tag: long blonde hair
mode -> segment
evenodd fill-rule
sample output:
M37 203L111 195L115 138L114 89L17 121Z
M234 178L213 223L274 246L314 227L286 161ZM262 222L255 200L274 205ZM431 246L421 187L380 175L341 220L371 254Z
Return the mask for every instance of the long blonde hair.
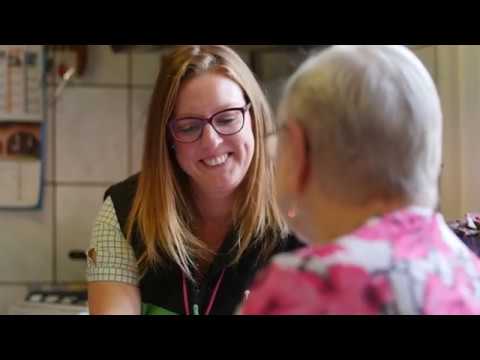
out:
M215 45L197 46L177 46L169 55L163 58L162 68L157 80L149 110L146 132L142 171L139 176L138 187L127 223L127 237L131 241L134 231L138 232L144 243L144 252L138 261L140 270L143 275L147 269L164 264L168 259L179 266L186 276L193 278L191 269L197 269L196 260L206 257L207 250L205 245L194 235L193 226L195 215L186 175L180 168L173 152L168 130L168 123L173 114L180 86L185 81L206 72L220 72L234 81L243 89L247 101L252 102L251 113L255 143L255 150L251 165L243 182L237 192L233 215L236 239L232 264L238 262L242 255L252 246L260 246L260 256L266 258L286 234L286 226L276 205L273 178L273 165L266 152L264 137L273 127L270 108L261 88L249 68L235 52L226 46Z

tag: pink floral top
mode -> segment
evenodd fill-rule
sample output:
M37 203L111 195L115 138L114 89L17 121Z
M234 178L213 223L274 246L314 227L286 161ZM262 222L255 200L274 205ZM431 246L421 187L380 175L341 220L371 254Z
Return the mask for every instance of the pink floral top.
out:
M246 315L316 315L329 314L346 315L405 314L443 315L454 314L480 314L480 261L450 230L441 215L423 209L409 208L370 221L356 231L328 245L313 246L296 253L281 255L275 258L270 266L260 274L251 290L250 296L239 313Z

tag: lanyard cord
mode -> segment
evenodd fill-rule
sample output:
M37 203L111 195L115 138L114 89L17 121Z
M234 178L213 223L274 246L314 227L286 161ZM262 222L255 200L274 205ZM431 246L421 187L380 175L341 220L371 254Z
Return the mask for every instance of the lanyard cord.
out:
M207 317L210 313L217 296L218 291L223 280L223 278L225 274L225 269L224 269L221 274L213 291L210 299L209 304L205 313ZM188 293L187 286L187 280L185 276L186 275L182 275L183 291L183 296L185 312L188 317L190 314L190 309ZM194 306L198 306L196 303Z

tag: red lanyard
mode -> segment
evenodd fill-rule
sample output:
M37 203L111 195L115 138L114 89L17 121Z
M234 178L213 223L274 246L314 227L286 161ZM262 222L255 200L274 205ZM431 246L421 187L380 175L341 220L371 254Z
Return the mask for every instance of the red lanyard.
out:
M210 313L214 303L217 296L218 291L221 284L222 283L225 272L225 270L223 270L217 283L214 289L207 308L205 314L207 317ZM185 313L188 317L190 314L190 309L188 293L187 286L187 281L185 275L182 275L183 279L183 297L184 301ZM194 304L194 315L199 315L198 304Z

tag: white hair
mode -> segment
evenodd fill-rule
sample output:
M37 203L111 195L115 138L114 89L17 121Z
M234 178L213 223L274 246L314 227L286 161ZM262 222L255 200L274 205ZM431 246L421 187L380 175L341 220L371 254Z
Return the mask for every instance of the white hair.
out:
M298 121L304 127L310 150L310 159L321 184L322 190L346 200L362 203L374 196L403 198L415 205L435 207L438 201L438 182L440 174L442 150L442 113L439 97L431 76L414 54L404 46L394 45L337 45L310 57L288 81L279 109L280 118Z

